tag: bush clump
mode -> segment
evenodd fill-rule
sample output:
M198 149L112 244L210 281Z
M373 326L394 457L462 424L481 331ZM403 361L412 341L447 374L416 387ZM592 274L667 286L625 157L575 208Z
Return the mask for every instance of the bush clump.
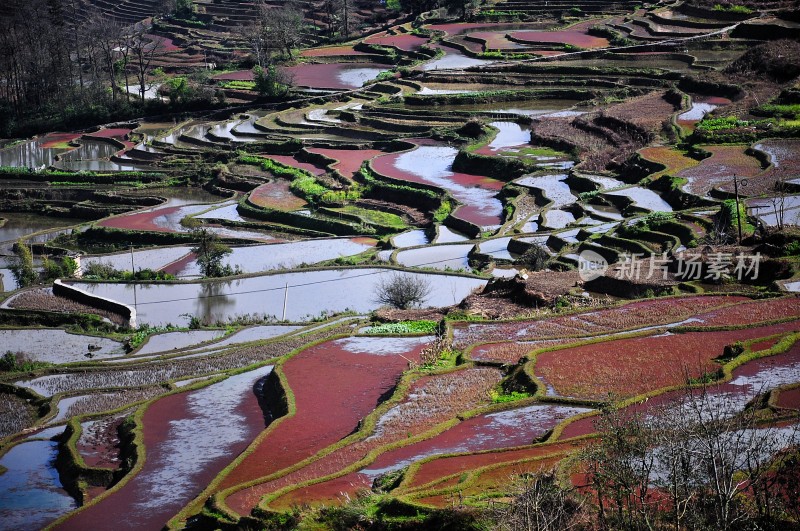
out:
M382 335L428 334L436 333L438 325L437 321L427 320L418 320L414 321L406 321L394 323L386 323L370 327L366 332L367 334Z

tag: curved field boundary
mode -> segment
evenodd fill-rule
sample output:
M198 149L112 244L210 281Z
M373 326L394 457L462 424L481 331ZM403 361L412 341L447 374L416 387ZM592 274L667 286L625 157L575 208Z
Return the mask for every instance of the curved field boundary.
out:
M470 365L452 367L428 374L416 372L406 373L397 387L391 399L374 410L365 418L359 431L293 467L264 479L261 484L275 480L308 466L313 466L315 462L342 449L346 449L351 444L357 444L374 432L381 417L393 407L404 402L412 385L416 383L418 378L431 378L474 368ZM297 485L288 485L270 492L267 498L261 502L260 507L265 508L274 499L300 486L320 484L329 480L339 478L347 474L356 472L371 462L380 454L386 451L432 437L458 423L458 418L449 418L420 433L404 439L398 439L391 442L380 444L369 450L367 454L361 458L351 462L345 467L302 482Z
M356 473L386 453L429 440L458 425L464 420L485 413L497 412L508 408L508 404L484 404L456 414L453 410L447 414L454 416L430 425L425 431L402 438L401 434L395 434L395 438L366 449L367 453L358 459L350 461L347 465L327 474L323 473L301 482L281 486L267 493L267 497L261 502L260 507L269 510L272 502L298 489L313 488L318 485L325 485L330 482L339 483L346 478L355 477L360 481L364 479ZM468 364L454 367L431 374L410 374L403 384L395 393L395 397L392 401L392 406L406 403L411 388L405 382L416 383L424 379L471 370L481 370L481 368ZM347 450L350 443L358 444L367 436L371 437L375 435L377 423L390 408L382 408L373 413L359 432L352 440L335 445L324 455L330 455L341 449ZM411 381L418 376L419 380ZM359 449L359 453L364 451Z
M84 304L113 312L121 315L127 319L129 328L137 328L135 308L114 300L96 295L70 285L62 283L61 279L56 279L53 283L53 293Z
M749 346L764 340L764 338L757 338L744 343L747 347L743 354L725 363L721 367L723 376L711 384L702 384L704 383L676 385L654 390L623 400L615 406L621 409L631 407L637 408L642 407L652 398L657 398L656 402L662 402L668 399L668 395L688 390L705 388L709 385L722 384L730 381L733 376L733 371L749 362L789 352L800 340L800 332L782 334L776 344L769 349L757 351L749 350ZM585 437L592 436L592 429L589 425L589 420L598 413L591 413L579 418L575 418L569 423L554 432L551 440L568 440Z
M101 501L119 491L143 468L146 457L146 448L144 447L143 420L144 413L151 404L164 397L198 389L216 382L214 378L200 381L185 387L175 389L158 397L154 398L140 405L134 414L133 419L135 426L130 444L135 461L134 467L113 487L92 500L87 504L53 522L45 529L54 529L74 515L93 507ZM248 366L226 371L228 376L240 373L276 362L276 358L270 358ZM333 321L327 325L307 330L309 334L313 332L324 332L341 324L339 321ZM299 352L314 341L310 341L309 343L298 348L288 354ZM327 339L323 338L316 341L322 342Z
M723 354L723 347L738 341L747 340L800 330L800 321L794 320L781 324L726 331L686 332L668 336L656 336L646 332L643 336L584 343L580 346L544 348L532 356L533 370L541 383L547 379L557 396L563 396L589 400L601 400L600 388L621 397L641 394L649 389L669 386L671 379L676 386L688 377L700 378L718 368L714 361ZM582 376L576 380L573 376L579 372ZM584 371L579 370L584 364L588 364ZM582 386L576 388L577 382L583 382Z
M534 318L526 317L488 322L470 322L448 321L446 334L455 344L464 347L479 344L506 340L513 335L517 341L541 340L546 339L585 338L601 334L633 331L649 326L661 326L678 322L704 312L708 312L720 307L758 302L744 296L710 295L674 296L648 300L632 301L624 301L595 310L578 309L556 314L550 313ZM546 324L550 329L545 335L534 329L538 323ZM665 313L669 309L661 306L675 305L682 309L675 313ZM697 306L682 308L683 304L702 303L700 310ZM469 336L467 332L474 328L478 334ZM466 337L462 338L457 336L460 329ZM619 320L613 317L619 315Z
M302 410L298 407L296 393L301 392L303 401L316 400L308 393L313 392L305 386L296 391L291 388L291 381L299 377L298 368L286 366L293 360L308 363L328 363L322 353L312 351L325 343L333 343L348 336L340 335L308 346L304 349L282 358L276 365L274 373L278 378L286 396L286 408L288 413L276 421L265 430L239 459L219 475L207 490L206 495L214 494L215 503L234 519L238 518L239 512L230 507L229 498L249 487L260 483L268 478L294 468L336 442L336 438L327 441L331 436L336 436L336 430L324 430L324 434L328 439L311 441L311 445L295 450L291 462L270 464L266 467L244 469L247 463L258 463L260 452L270 451L266 444L278 444L275 440L283 440L282 444L291 445L296 444L287 439L295 425L310 414L314 416L314 409ZM356 354L350 351L342 350L340 355L345 359L359 360L357 366L364 368L368 362L386 365L386 358L371 354ZM407 358L392 354L396 367L387 367L385 376L377 375L381 383L393 369L397 372L397 379L402 373L402 367L406 365ZM340 427L346 431L339 434L339 439L347 436L347 431L364 419L348 418L344 420L347 425ZM239 509L243 509L245 502L251 507L257 505L257 500L241 499L244 493L237 496L236 501ZM417 342L413 347L409 346L412 357L416 357L423 345ZM352 372L356 366L343 365L338 369ZM347 407L337 402L340 412L344 412ZM370 405L370 409L363 412L365 418L375 407ZM335 393L337 388L334 386L329 392ZM361 390L367 394L372 388ZM323 419L316 417L315 424ZM303 378L313 378L311 374Z
M738 22L731 25L712 32L680 38L671 38L659 41L630 45L612 47L600 49L604 52L616 52L622 50L632 51L633 50L649 50L652 48L665 47L678 47L683 46L686 42L707 39L728 33L736 29L740 23ZM493 66L512 66L521 63L557 60L588 54L595 54L600 50L580 50L582 51L569 52L541 57L536 57L528 59L523 59L513 62L498 62L493 64ZM464 46L464 52L474 55L474 51L469 50ZM444 68L439 72L447 72ZM460 70L453 70L457 72Z
M482 454L470 454L447 456L435 456L412 464L400 486L411 493L418 493L434 487L438 483L461 474L465 471L480 469L482 462L492 460L498 463L510 463L521 454L546 452L547 448L559 448L562 444L581 445L581 441L595 437L594 433L569 433L569 427L577 423L586 424L587 420L597 416L598 412L589 412L566 420L558 425L553 431L547 442L521 449L511 449L498 452L486 452ZM786 352L800 339L800 333L785 335L770 349L761 351L749 351L724 365L725 378L720 382L731 380L732 371L750 361ZM645 394L630 398L620 403L618 407L626 407L644 403L650 398L676 391L702 387L702 383L694 386L681 385L651 391ZM435 470L437 465L446 467L447 474ZM748 347L763 340L759 338L748 341Z

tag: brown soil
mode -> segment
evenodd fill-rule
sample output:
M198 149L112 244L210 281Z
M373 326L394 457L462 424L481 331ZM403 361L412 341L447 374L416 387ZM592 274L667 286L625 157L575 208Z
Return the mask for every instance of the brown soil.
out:
M10 307L17 309L39 310L66 313L85 313L98 315L107 318L117 325L124 325L128 322L122 315L96 308L62 297L54 295L51 289L47 288L26 291L20 294L9 303Z
M496 319L505 319L530 315L542 308L553 306L558 298L569 295L581 282L577 271L554 272L548 271L528 272L528 279L523 279L519 276L508 279L496 279L487 286L482 293L467 297L459 306L471 315L479 315L485 318Z
M78 442L77 448L83 458L86 465L90 467L108 468L115 469L120 466L120 454L118 429L125 418L121 416L112 416L97 421L83 433Z

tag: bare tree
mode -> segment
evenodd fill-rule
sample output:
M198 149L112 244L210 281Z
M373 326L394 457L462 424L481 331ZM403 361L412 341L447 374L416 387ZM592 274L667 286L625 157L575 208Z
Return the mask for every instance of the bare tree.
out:
M119 54L119 39L122 33L122 28L111 18L95 12L85 24L88 40L99 53L102 64L102 69L107 76L112 93L112 99L115 100L117 95L115 62Z
M238 35L247 45L254 58L257 66L264 68L269 62L270 50L264 33L264 29L260 18L252 23L237 27Z
M789 455L782 450L800 443L797 425L788 428L759 425L759 412L724 394L701 389L687 392L682 398L665 406L652 408L645 413L629 414L614 410L606 412L599 421L600 443L586 451L590 481L596 493L601 523L609 528L650 529L662 527L664 522L674 529L712 528L722 530L749 527L756 521L769 521L777 512L774 507L779 503L778 477L773 470L781 470Z
M264 24L264 35L269 49L284 53L287 58L291 58L293 53L293 49L301 44L304 20L303 11L292 2L288 2L282 6L269 10L268 18L262 19Z
M293 49L301 43L304 18L302 10L293 2L288 2L278 8L260 0L256 3L258 15L252 23L243 26L238 29L239 37L247 44L255 59L258 66L265 68L271 63L271 57L274 53L283 54L288 58L292 57Z
M146 93L149 88L148 80L153 60L162 53L162 44L160 40L154 40L147 37L150 27L143 23L139 23L129 29L129 41L130 53L136 74L136 78L139 86L139 96L144 103Z
M418 275L406 274L395 274L387 278L383 277L377 284L375 290L375 300L380 303L388 305L400 309L407 309L413 306L419 306L423 304L430 293L432 288L430 282L426 279Z
M583 500L576 496L572 491L559 485L555 469L531 476L522 476L518 494L507 504L494 504L493 517L498 531L566 531L580 527L583 521Z

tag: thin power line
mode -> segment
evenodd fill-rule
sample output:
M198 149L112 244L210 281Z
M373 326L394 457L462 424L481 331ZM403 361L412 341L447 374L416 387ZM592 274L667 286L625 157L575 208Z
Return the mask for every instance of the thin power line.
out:
M139 302L137 306L177 302L191 301L201 299L207 299L217 297L251 294L252 293L260 293L286 290L287 286L279 287L278 287L217 294L199 295L194 297L190 297L143 302ZM382 270L374 272L365 273L344 278L336 278L316 281L293 285L289 285L288 288L293 288L310 286L338 281L355 279L389 272L394 270ZM452 260L451 258L414 265L414 267L426 266L446 262ZM289 273L301 273L304 271L297 271Z

